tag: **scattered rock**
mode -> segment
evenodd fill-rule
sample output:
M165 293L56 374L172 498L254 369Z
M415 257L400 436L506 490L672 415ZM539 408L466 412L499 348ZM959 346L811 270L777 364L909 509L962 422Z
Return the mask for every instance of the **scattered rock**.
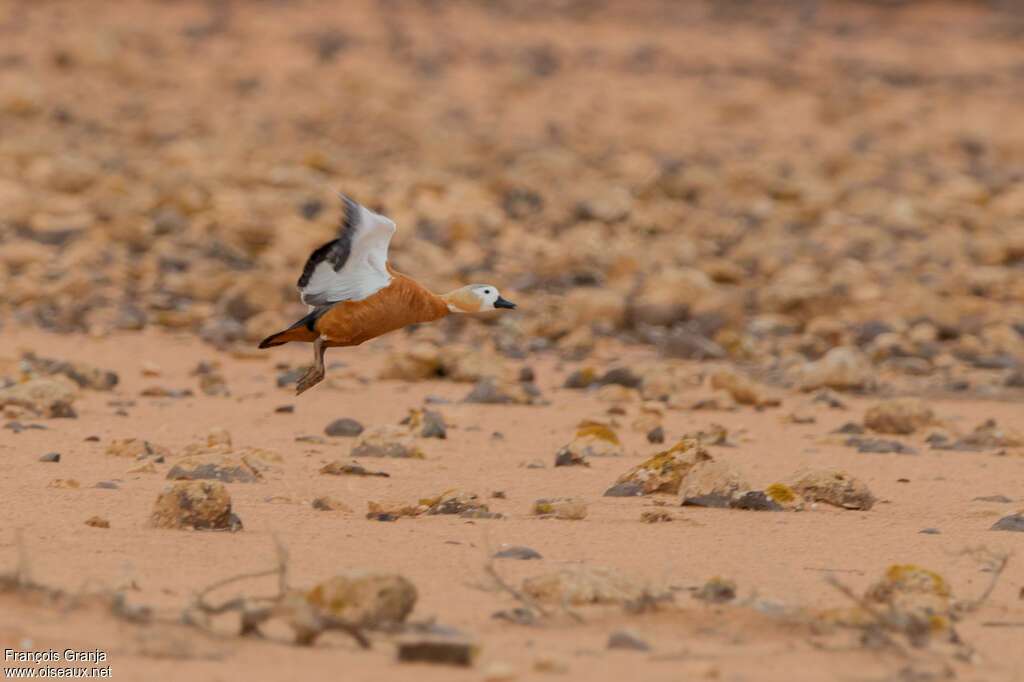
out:
M597 457L624 456L625 450L614 431L605 425L595 424L578 430L575 438L556 453L555 466L581 465L588 466L587 457Z
M530 548L521 546L510 546L496 552L492 558L505 559L530 560L543 558L541 554Z
M596 381L596 374L594 370L588 367L575 370L568 375L563 384L563 388L574 389L583 389L588 387Z
M184 455L219 454L226 454L232 452L232 441L230 433L226 429L220 428L212 428L195 439L184 448Z
M600 402L609 403L618 405L631 402L635 399L635 391L620 385L613 384L609 384L600 387L595 394L596 399Z
M644 640L637 635L627 630L616 630L609 633L606 649L623 649L641 651L648 651L650 647Z
M408 431L400 426L386 425L379 425L366 430L359 438L352 450L351 455L355 457L387 457L423 459L424 454Z
M188 455L176 462L166 476L171 480L216 480L228 483L242 483L257 482L263 479L262 472L271 468L271 461L281 459L280 455L271 450L248 449L235 454L220 454Z
M639 388L642 383L642 378L626 368L613 368L595 381L599 385L606 385L613 384L623 386L627 388Z
M959 443L969 446L981 448L990 448L1005 447L1014 448L1024 446L1024 436L1009 428L999 427L992 418L977 427L970 433L959 439Z
M844 445L851 447L856 447L859 453L870 453L883 454L892 453L907 454L911 455L916 454L916 450L900 442L900 441L866 437L852 437L845 440Z
M1004 495L992 495L988 496L981 496L973 498L974 501L979 501L1001 503L1008 503L1012 502L1012 499Z
M111 441L106 448L107 456L126 457L137 459L152 458L156 459L170 456L170 450L146 440L132 438L116 439Z
M920 534L941 534L940 530L936 528L928 527L930 528L925 528L919 531Z
M659 444L664 443L665 437L665 433L663 427L659 425L649 431L646 435L648 442L654 444Z
M47 488L63 488L76 489L80 487L80 483L75 479L67 479L57 478L47 484Z
M505 610L500 610L492 614L492 618L500 620L504 620L511 623L519 625L533 625L535 621L533 612L524 608L516 607L516 608Z
M662 493L674 494L679 492L681 482L684 476L700 462L711 461L710 457L698 441L690 439L681 441L668 450L657 454L619 477L617 483L634 483L642 488L643 494Z
M417 591L414 585L401 575L391 574L365 573L353 571L345 575L336 576L318 584L307 592L306 598L309 603L321 610L343 619L368 627L378 627L389 624L402 623L413 609L417 600Z
M652 509L650 510L644 510L641 514L641 521L648 523L670 522L674 520L672 516L667 512L663 510Z
M724 369L712 373L710 377L710 385L713 390L723 390L729 393L735 402L743 405L764 406L776 406L781 402L776 398L770 398L764 395L763 390L747 377L733 370Z
M734 581L717 576L715 576L692 594L694 598L711 603L724 603L733 600L736 596L736 586Z
M54 452L49 452L40 457L39 460L41 462L50 462L55 463L60 462L61 458L60 453Z
M592 567L582 564L555 568L542 575L525 579L522 585L523 593L544 603L580 605L597 604L622 604L642 597L646 593L644 585L611 568L601 567Z
M400 662L408 662L413 663L424 662L463 666L471 666L478 652L478 647L468 639L448 636L415 636L398 642L397 657Z
M587 506L585 501L571 498L544 498L536 501L533 510L534 515L543 518L552 518L570 520L580 520L585 518L587 513Z
M836 347L829 350L821 359L807 364L804 369L801 386L806 391L822 388L829 388L840 391L868 391L873 389L875 385L874 373L868 358L859 349L848 347Z
M105 489L119 489L119 485L117 483L110 481L98 481L95 486L96 488Z
M295 408L294 404L287 404L278 406L274 409L274 413L290 414L295 412Z
M880 433L903 435L913 433L918 429L932 423L934 419L934 413L924 402L916 398L898 398L877 403L867 411L864 421L866 427Z
M424 408L410 410L409 416L402 420L401 424L406 426L416 436L423 438L432 438L445 439L447 427L445 420L439 412Z
M377 477L389 477L391 474L381 471L371 471L358 464L352 463L344 463L339 460L335 460L322 467L319 471L321 474L336 475L370 476Z
M406 516L411 517L416 516L426 511L426 507L421 507L403 502L383 501L385 502L367 501L368 509L367 518L379 520L394 520L400 517Z
M117 373L99 368L84 362L66 361L38 357L31 353L27 353L22 359L36 372L46 375L62 375L74 382L78 387L101 391L110 391L118 384L119 380Z
M835 434L858 435L864 434L865 431L863 427L853 422L848 422L831 432Z
M545 402L536 386L531 383L499 382L492 378L483 378L478 381L472 390L463 401L467 403L490 404L541 404Z
M719 446L717 445L728 445L728 431L725 426L715 423L711 423L707 431L700 430L693 434L688 434L684 435L684 439L695 439L703 445Z
M243 524L231 511L231 501L226 486L219 481L181 481L165 487L156 500L151 517L151 525L157 528L175 529L190 528L201 530L241 530Z
M875 502L875 498L864 483L844 471L836 469L817 467L806 467L797 471L786 483L789 488L808 502L824 502L840 508L870 510Z
M1009 515L1003 517L990 527L990 530L998 530L1009 531L1024 532L1024 514L1018 513Z
M442 514L461 514L468 511L488 511L488 506L480 501L479 495L458 489L451 489L436 496L420 499L419 504L427 509L426 513L431 515Z
M362 424L355 420L350 418L339 418L329 423L324 430L326 435L337 437L353 437L358 436L363 432L364 428Z
M140 391L139 395L144 397L167 398L173 398L178 399L194 395L192 389L173 389L161 386L151 386Z
M682 487L681 504L685 506L718 507L728 507L732 499L738 491L748 487L744 478L733 466L721 461L713 460L707 460L696 463L685 475Z
M603 495L607 497L627 497L642 496L646 494L644 486L640 483L633 481L625 481L616 484L606 490Z
M729 503L730 508L754 511L781 511L783 506L769 497L766 492L758 490L751 490L736 495Z
M71 405L75 398L74 392L59 381L48 379L32 379L0 390L0 407L15 406L26 408L39 415L51 418L73 418L78 417Z
M93 516L85 521L85 525L98 528L110 528L110 524L108 520L104 518L97 516Z
M314 499L311 504L314 509L322 511L340 511L348 513L354 511L343 502L334 498L325 496L321 496Z
M474 519L505 519L504 515L498 512L492 512L482 508L472 508L459 513L459 518Z

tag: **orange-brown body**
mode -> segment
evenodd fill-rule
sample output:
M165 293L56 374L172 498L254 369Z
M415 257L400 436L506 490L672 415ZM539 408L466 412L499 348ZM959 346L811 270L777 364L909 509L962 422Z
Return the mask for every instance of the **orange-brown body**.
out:
M324 347L354 346L381 335L412 324L433 321L447 316L451 312L445 299L431 292L411 278L388 267L389 272L393 278L389 285L367 298L357 301L343 301L336 304L316 320L312 329L305 325L300 325L273 335L267 345L276 345L292 341L311 342L322 336Z
M433 321L449 315L450 311L444 300L405 275L392 271L393 278L390 284L375 294L361 301L344 301L337 304L317 320L315 328L324 339L327 347L358 345L368 340L411 324Z

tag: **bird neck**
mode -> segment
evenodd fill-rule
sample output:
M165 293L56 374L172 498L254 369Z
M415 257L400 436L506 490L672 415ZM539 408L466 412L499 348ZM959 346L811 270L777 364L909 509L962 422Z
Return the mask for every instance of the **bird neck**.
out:
M444 302L450 312L455 313L467 313L479 311L480 306L480 302L478 298L469 293L464 289L456 289L456 290L440 295L439 299Z

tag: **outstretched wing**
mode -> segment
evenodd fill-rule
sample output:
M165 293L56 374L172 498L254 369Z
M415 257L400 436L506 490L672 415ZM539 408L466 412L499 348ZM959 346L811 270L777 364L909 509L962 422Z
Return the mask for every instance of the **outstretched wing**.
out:
M321 306L347 300L361 300L375 293L389 284L392 278L386 267L388 246L396 228L393 221L369 210L341 194L344 213L338 237L315 250L307 261L298 282L301 301L312 306Z

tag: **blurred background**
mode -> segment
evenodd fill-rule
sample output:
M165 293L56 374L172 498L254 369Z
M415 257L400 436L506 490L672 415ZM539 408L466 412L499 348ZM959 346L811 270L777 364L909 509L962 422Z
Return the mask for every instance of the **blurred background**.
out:
M1024 353L1024 13L1017 2L653 0L324 1L320 0L1 0L0 5L0 321L89 334L154 327L193 331L220 347L246 347L304 313L293 287L309 252L332 237L340 212L334 189L392 217L400 225L391 249L392 265L440 292L468 282L495 283L522 311L491 320L486 332L500 350L515 356L550 347L578 357L606 337L654 345L671 357L730 358L767 366L819 357L834 346L855 345L912 373L929 372L947 356L991 368L1012 367Z

